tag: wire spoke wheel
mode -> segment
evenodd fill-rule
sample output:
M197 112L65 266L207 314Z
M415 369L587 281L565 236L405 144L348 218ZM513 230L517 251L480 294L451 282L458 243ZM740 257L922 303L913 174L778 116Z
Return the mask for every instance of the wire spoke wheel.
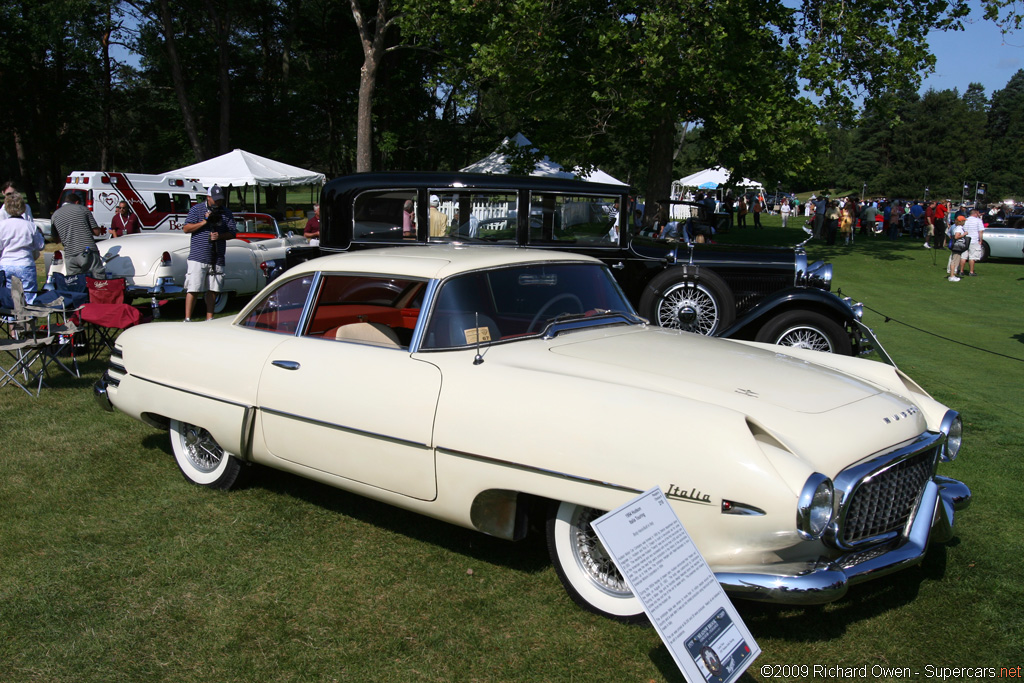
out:
M812 327L795 327L783 332L776 344L783 346L787 346L825 352L832 352L832 346L830 341L827 336L817 329Z
M735 317L735 300L727 283L712 271L705 269L687 272L680 268L671 268L655 276L645 288L640 299L639 309L642 315L661 327L686 331L711 337L721 333L731 325Z
M591 526L591 522L605 513L591 508L577 507L570 523L572 546L577 565L599 588L616 597L632 597L632 593L629 589L624 579Z
M243 465L234 455L224 450L206 428L177 420L170 420L170 439L176 461L184 477L194 484L220 489L230 489L238 481Z
M663 327L683 330L703 335L712 335L719 326L721 315L718 303L709 290L697 283L688 280L667 291L657 307L656 323Z
M769 343L789 347L847 355L852 354L852 345L850 334L839 324L830 318L814 312L797 310L784 313L769 321L756 335L756 341Z
M185 423L182 438L185 456L193 467L202 472L211 472L217 469L225 455L224 451L205 429Z
M592 527L591 522L605 513L599 510L567 502L553 503L547 522L547 540L549 553L559 578L570 597L580 606L590 612L628 623L644 623L647 619L639 600L634 596Z

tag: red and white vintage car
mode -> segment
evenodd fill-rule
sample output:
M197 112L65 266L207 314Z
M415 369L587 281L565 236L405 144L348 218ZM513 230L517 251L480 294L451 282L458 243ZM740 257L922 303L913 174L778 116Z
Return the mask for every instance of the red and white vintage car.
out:
M184 283L190 244L190 235L175 231L143 233L113 238L98 243L106 268L108 278L125 278L129 291L138 297L174 298L184 296ZM235 213L237 237L227 242L225 270L225 292L216 298L216 312L222 311L231 295L250 295L262 289L283 267L287 248L307 244L304 238L291 232L283 234L272 215L258 213ZM65 273L62 252L56 251L47 275L48 286L54 272Z

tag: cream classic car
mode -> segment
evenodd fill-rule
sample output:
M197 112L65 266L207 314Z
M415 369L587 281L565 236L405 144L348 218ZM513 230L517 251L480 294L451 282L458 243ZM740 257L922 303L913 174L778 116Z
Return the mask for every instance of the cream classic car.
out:
M125 278L129 292L136 297L171 298L184 296L184 284L191 237L180 231L151 231L98 241L97 246L103 258L108 278ZM283 269L287 248L308 244L304 238L291 233L283 234L273 216L257 213L235 213L237 238L227 241L225 257L225 291L216 297L215 312L223 311L231 295L250 295L260 290ZM53 273L65 273L62 252L56 251L47 275L48 286Z
M955 512L968 506L971 491L963 484L935 472L961 448L961 419L896 368L877 362L793 348L718 339L652 326L636 315L606 265L587 256L511 248L448 246L371 250L314 259L285 272L233 319L139 326L122 333L95 395L100 404L169 431L175 458L187 481L227 490L250 463L276 468L498 537L520 540L535 521L543 522L553 563L570 596L588 610L627 621L643 618L642 610L590 528L589 520L659 485L725 589L737 597L786 603L821 603L841 598L850 585L919 563L931 541L949 540ZM194 352L200 348L232 350L210 355Z

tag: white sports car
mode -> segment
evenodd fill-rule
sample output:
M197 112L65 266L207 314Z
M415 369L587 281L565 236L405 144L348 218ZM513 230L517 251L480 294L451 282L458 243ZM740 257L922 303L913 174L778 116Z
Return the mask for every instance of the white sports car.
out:
M495 536L515 541L541 520L558 574L572 598L588 610L623 620L642 619L642 610L592 531L589 520L659 485L724 587L737 597L787 603L819 603L839 599L850 585L916 564L932 542L951 538L954 513L969 505L968 487L935 471L961 448L961 420L900 371L883 363L793 348L712 338L652 326L636 315L606 265L588 256L511 248L428 246L363 251L314 259L284 273L234 318L202 323L160 323L131 328L118 338L108 371L94 389L99 402L169 432L176 460L187 481L226 490L251 463L280 469ZM198 348L231 350L197 355Z
M180 232L152 231L98 241L97 246L105 263L108 278L125 278L128 290L136 297L170 298L184 296L184 283L191 236ZM227 241L225 269L225 292L217 296L215 310L220 313L226 306L229 296L254 294L265 286L273 273L283 267L287 248L308 244L301 235L283 234L274 218L266 214L238 213L235 217L238 234L236 239ZM56 251L47 276L48 285L54 272L65 273L62 252Z

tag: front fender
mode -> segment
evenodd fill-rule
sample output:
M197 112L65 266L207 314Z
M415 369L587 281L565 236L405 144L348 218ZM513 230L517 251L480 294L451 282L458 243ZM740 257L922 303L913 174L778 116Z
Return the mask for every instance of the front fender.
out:
M833 318L847 328L853 327L856 317L851 306L834 294L816 289L792 287L767 296L718 336L730 338L753 338L759 328L776 315L787 310L800 309L818 312Z

